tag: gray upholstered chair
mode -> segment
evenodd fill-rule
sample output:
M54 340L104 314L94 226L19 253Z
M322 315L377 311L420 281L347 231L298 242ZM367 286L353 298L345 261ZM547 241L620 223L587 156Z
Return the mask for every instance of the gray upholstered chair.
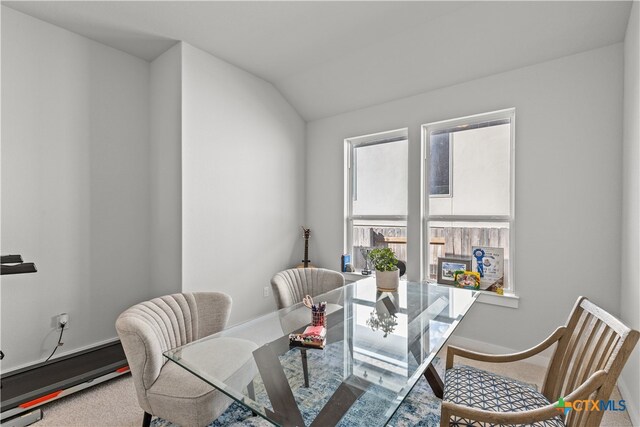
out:
M226 294L215 292L174 294L153 299L136 305L123 312L116 321L116 328L126 354L136 391L139 404L144 411L143 426L149 426L152 414L182 426L205 426L217 418L231 404L231 399L181 367L165 358L162 352L184 345L222 330L226 324L231 310L231 298ZM240 369L244 369L247 375L237 379L241 388L250 383L256 370L251 363L253 350L258 347L252 342L235 338L222 337L211 341L215 349L207 355L213 371L224 380ZM244 365L251 365L251 370Z
M276 273L271 280L271 284L278 309L289 307L302 301L305 295L316 296L344 286L345 280L341 273L323 268L293 268ZM281 318L282 332L289 333L310 322L310 312L305 306L284 314ZM335 302L328 301L326 310L327 315L343 307Z

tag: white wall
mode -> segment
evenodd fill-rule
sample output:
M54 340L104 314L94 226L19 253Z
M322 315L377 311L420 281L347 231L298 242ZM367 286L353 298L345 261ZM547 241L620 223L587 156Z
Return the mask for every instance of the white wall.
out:
M307 123L307 194L307 221L318 237L311 242L311 252L322 267L338 268L342 249L343 199L343 141L346 137L409 127L409 192L408 261L409 277L416 280L419 275L420 193L420 125L427 123L512 107L516 108L515 172L516 176L516 211L515 286L520 299L520 308L514 309L477 303L460 327L459 335L510 348L524 349L539 341L564 321L577 297L584 294L614 314L618 314L620 301L620 248L621 228L619 222L621 199L622 82L623 58L622 44L606 47L324 119Z
M302 234L300 226L304 224L304 199L305 162L304 149L305 123L271 84L189 45L182 43L182 264L183 291L217 290L230 294L234 301L230 323L235 323L275 308L273 296L263 297L263 289L276 272L298 263L302 256Z
M181 240L182 235L181 196L181 45L178 43L153 61L150 66L150 176L150 195L151 199L150 220L151 233L150 278L155 296L180 292L181 288L182 272L181 267L182 263Z
M620 317L628 325L640 331L640 278L635 274L640 256L640 89L640 39L639 24L640 8L638 3L634 1L624 43L624 124L622 196L622 256L621 269L624 273L620 294ZM640 350L638 345L632 354L623 372L620 387L629 409L634 425L640 425Z
M2 8L2 254L21 253L25 260L36 262L37 274L2 276L2 350L7 354L1 365L4 370L41 360L51 352L57 340L52 317L66 311L70 317L69 330L65 332L63 353L116 337L114 323L118 314L131 304L147 297L149 293L149 172L148 133L149 63L7 8Z

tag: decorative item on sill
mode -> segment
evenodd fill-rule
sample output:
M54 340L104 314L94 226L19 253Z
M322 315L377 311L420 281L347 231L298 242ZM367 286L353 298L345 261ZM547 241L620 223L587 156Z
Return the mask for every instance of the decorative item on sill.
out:
M501 278L496 281L485 290L495 292L500 295L504 295L504 281L502 276Z
M382 291L393 292L398 289L399 281L399 277L398 261L393 251L389 248L375 248L370 251L369 257L376 271L376 285L378 290Z
M364 260L364 266L360 273L363 275L370 275L371 271L369 267L369 257L371 250L370 248L362 247L360 250Z
M457 271L476 271L472 267L471 257L448 255L447 256L438 258L437 269L437 283L451 285L455 285L455 280L454 273Z
M479 289L480 285L480 274L473 271L468 271L458 270L454 272L454 277L455 285L462 288L471 289Z
M397 264L399 271L399 276L401 277L405 275L406 271L406 262L402 260L398 260Z
M341 271L343 272L347 272L351 270L348 270L348 266L351 266L351 255L349 254L343 254L341 257Z
M504 286L504 249L500 248L480 246L472 246L472 253L473 257L471 270L476 271L480 274L480 289L495 292L502 295Z

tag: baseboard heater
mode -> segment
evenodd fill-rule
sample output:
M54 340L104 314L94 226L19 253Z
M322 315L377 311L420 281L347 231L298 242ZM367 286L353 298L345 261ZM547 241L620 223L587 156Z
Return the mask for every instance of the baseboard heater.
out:
M92 348L55 359L46 363L42 363L1 375L1 427L18 427L28 425L43 418L40 406L76 392L130 372L121 343L117 341Z

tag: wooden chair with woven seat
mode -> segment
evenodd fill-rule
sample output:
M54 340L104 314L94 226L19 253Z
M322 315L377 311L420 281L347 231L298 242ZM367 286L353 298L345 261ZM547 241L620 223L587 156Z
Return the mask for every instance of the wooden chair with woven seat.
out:
M581 410L569 408L570 403L581 400L608 401L617 379L622 369L639 338L639 332L628 327L616 318L585 298L579 297L566 325L560 327L541 343L530 349L519 353L504 355L481 354L449 345L447 353L444 396L441 409L441 426L473 426L494 425L573 426L587 427L600 425L604 410L593 410L592 404ZM501 363L523 360L541 352L555 344L556 347L547 369L542 391L538 392L534 387L478 369L465 366L453 366L454 356L482 361Z

